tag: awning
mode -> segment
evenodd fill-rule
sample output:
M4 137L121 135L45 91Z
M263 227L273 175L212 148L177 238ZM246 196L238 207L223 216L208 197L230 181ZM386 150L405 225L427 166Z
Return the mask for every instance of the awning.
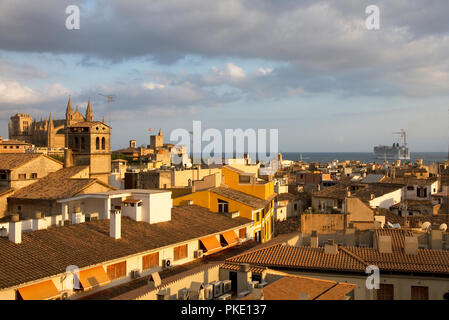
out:
M111 282L103 267L99 266L97 267L86 270L80 271L79 274L79 280L84 290L87 290L94 287L104 285Z
M201 242L206 249L208 251L204 254L210 254L214 252L216 252L222 249L222 247L220 243L217 239L216 236L211 236L206 238L200 239Z
M55 298L59 296L59 292L51 279L46 281L42 282L32 285L18 289L19 293L23 300L47 300Z
M232 246L236 245L240 242L239 241L237 234L236 235L235 231L231 230L224 233L222 235L224 238L229 248L229 246Z

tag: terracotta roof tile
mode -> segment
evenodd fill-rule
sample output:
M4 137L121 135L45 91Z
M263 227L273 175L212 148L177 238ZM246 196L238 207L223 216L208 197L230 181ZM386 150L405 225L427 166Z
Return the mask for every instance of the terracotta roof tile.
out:
M249 219L240 217L232 219L220 214L212 213L207 209L193 205L189 206L172 208L172 221L153 224L149 224L145 222L138 222L123 216L121 226L122 239L116 240L109 236L110 220L101 220L60 227L52 227L45 230L23 233L21 244L14 244L6 238L0 238L0 251L2 255L0 262L0 288L5 288L63 273L68 265L75 265L81 268L143 252L225 231L252 223Z

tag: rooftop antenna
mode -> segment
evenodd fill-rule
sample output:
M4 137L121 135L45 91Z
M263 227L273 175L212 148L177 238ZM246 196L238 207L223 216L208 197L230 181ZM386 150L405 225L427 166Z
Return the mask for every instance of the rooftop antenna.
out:
M98 94L106 98L107 98L107 102L108 116L108 124L111 128L111 117L110 106L110 102L112 102L116 100L116 96L114 95L105 95L100 93Z

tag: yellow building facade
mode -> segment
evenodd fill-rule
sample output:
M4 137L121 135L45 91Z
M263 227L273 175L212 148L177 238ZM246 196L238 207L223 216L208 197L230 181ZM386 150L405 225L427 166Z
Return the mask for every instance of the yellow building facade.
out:
M190 203L207 208L212 212L225 213L239 212L241 217L245 217L254 221L253 229L252 233L255 240L263 243L271 239L274 229L274 199L276 195L274 192L274 183L259 180L254 173L248 173L230 166L226 166L222 168L222 186L192 193L178 197L173 199L173 206L185 205Z

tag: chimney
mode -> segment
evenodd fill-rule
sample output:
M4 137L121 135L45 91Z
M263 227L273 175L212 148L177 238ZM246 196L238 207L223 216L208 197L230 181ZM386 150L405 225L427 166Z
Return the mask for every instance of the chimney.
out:
M249 269L249 265L247 264L242 264L238 272L237 273L237 295L239 295L242 293L248 292L249 294L249 284L251 283L252 279L252 273Z
M443 238L443 234L441 230L431 230L430 233L430 248L434 250L442 250L443 248L442 242Z
M19 245L22 241L22 223L19 219L19 214L14 214L12 215L11 216L11 220L9 224L9 240L14 243Z
M47 224L45 219L42 218L42 214L40 211L36 211L35 214L34 218L32 221L32 229L33 231L45 229L47 228Z
M405 236L404 243L404 251L406 255L417 255L418 253L418 238L414 236Z
M71 149L65 148L64 151L64 167L66 168L73 167L73 154Z
M119 210L114 210L111 212L110 225L110 236L115 239L120 239L121 237L121 211Z
M327 254L337 254L338 252L338 245L331 239L330 238L326 244L325 243L324 249L324 253Z
M392 253L392 241L391 236L384 236L380 235L377 239L377 249L378 249L380 253Z
M310 238L310 246L313 248L318 248L319 244L317 231L315 230L313 230Z
M129 147L132 148L136 148L136 140L130 140L129 143Z
M85 222L85 218L80 209L80 207L75 207L75 211L76 212L72 213L71 219L71 223L74 224L83 223Z

